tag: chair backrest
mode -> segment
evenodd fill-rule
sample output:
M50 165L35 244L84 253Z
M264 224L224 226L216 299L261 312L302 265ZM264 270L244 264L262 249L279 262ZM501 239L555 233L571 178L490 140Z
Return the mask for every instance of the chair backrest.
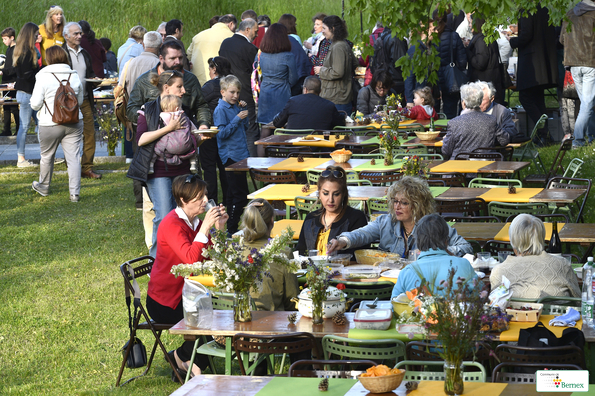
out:
M330 335L325 335L322 340L322 347L325 359L329 359L335 356L341 359L364 359L383 362L388 361L392 361L390 365L391 367L400 359L405 358L405 345L402 341L393 339L364 340Z
M494 216L466 216L446 214L445 216L444 214L440 216L447 222L462 223L471 223L475 222L480 223L500 223L502 222L498 217ZM468 241L471 242L473 241Z
M557 302L562 301L573 302L578 305L580 305L581 301L581 297L559 296L546 296L539 298L537 302L540 303L545 303L555 301Z
M474 150L473 149L473 153L481 153L498 152L502 154L503 158L503 160L507 161L511 161L513 156L514 150L514 148L509 146L494 146L496 147L485 148L481 147Z
M578 311L580 311L580 302L573 306L562 305L548 304L544 304L542 310L542 315L553 315L558 316L566 314L569 308L573 308ZM562 301L566 298L564 297L563 297L558 298Z
M368 212L370 217L377 212L387 213L388 211L388 202L387 198L369 198L367 202L367 204Z
M579 207L578 212L574 221L578 223L579 222L584 222L583 213L584 208L592 185L591 179L581 178L559 177L554 177L549 180L548 184L548 188L578 189L586 189L585 193L582 197L582 200L580 204L577 201L577 206Z
M270 171L272 170L252 168L251 167L250 172L251 179L255 182L255 181L259 181L266 184L271 183L283 184L292 183L297 183L297 179L295 174L293 172L285 170L278 170Z
M495 354L500 362L551 364L573 364L581 367L585 367L584 355L582 349L573 345L550 347L528 347L515 345L503 344L496 347Z
M369 160L373 159L377 160L380 159L384 159L384 155L380 153L372 153L364 154L354 153L351 158L354 159L369 159Z
M562 170L562 173L564 173L564 169L562 165L562 162L567 152L572 149L572 141L575 139L571 136L572 137L564 138L562 141L555 156L551 166L546 175L546 183L551 178L557 175L559 170Z
M509 203L493 201L488 204L488 215L497 217L503 219L505 219L514 214L528 213L533 215L536 214L544 214L548 213L548 208L547 204L543 203Z
M579 366L572 364L550 364L528 363L522 363L504 362L497 365L492 372L492 382L497 383L531 384L535 384L535 374L514 372L518 369L544 370L583 370ZM503 369L507 369L510 371L503 371Z
M212 301L213 309L222 310L233 310L234 302L233 297L233 293L213 292Z
M491 188L508 187L513 186L517 188L522 188L522 182L517 179L502 179L492 178L476 177L471 180L468 185L469 188Z
M431 181L441 180L444 181L445 186L452 187L465 187L466 179L464 174L458 172L442 173L434 173L430 172L428 182Z
M444 157L440 154L419 153L415 154L422 160L435 161L440 161L444 160ZM394 155L394 160L397 161L403 160L404 157L407 157L411 155L409 154L396 154L398 155Z
M290 366L287 376L290 377L327 378L350 378L355 379L365 371L366 366L372 367L376 365L375 362L368 360L298 360ZM326 369L312 369L312 366L316 366L318 365L323 365ZM331 367L342 367L338 370ZM351 370L346 370L347 366L351 368Z
M309 147L301 146L265 146L265 157L282 158L287 158L290 153L310 152Z
M407 369L406 370L404 381L444 381L445 377L444 371L437 372L423 371L414 371ZM481 363L475 362L463 361L463 365L465 368L470 367L475 367L479 369L479 371L463 371L463 381L468 382L485 382L487 377L485 368ZM437 361L425 361L405 360L396 364L395 368L398 368L410 366L423 366L428 365L436 368Z
M347 178L347 185L350 186L372 186L372 182L370 180L362 179L351 179Z
M552 222L554 221L566 223L569 221L567 216L563 214L536 214L532 216L534 216L540 219L544 222ZM515 214L510 216L504 221L507 222L512 222L513 219L519 215Z
M453 214L465 216L484 216L488 215L488 205L482 198L464 199L458 199L454 200L435 198L436 204L436 212L439 214Z
M568 165L563 175L563 177L569 177L574 178L581 168L584 163L585 162L578 158L573 158Z
M509 242L490 240L483 245L482 251L489 252L491 256L498 256L498 252L511 252L511 254L514 254L514 250Z
M455 160L468 160L489 161L503 161L503 155L498 152L460 152L455 158Z
M307 182L311 185L315 185L317 184L321 174L324 170L316 169L309 169L306 173ZM344 170L346 175L347 181L354 180L359 180L359 176L357 172L351 169L347 169L345 170Z
M380 131L378 130L374 130L372 131L366 131L364 135L365 136L378 136Z
M412 124L408 124L405 126L399 127L399 132L405 132L410 133L410 132L414 134L415 131L421 132L425 132L425 128L422 124L416 123L410 123Z
M381 186L381 185L388 186L401 179L403 175L402 173L391 171L386 172L359 172L359 179L371 181L372 185L376 185Z
M535 125L530 135L530 137L527 143L523 145L520 149L520 154L518 157L518 161L524 161L526 157L533 156L536 151L537 152L534 142L539 139L538 135L538 131L543 128L548 117L545 113L539 119Z
M242 358L242 352L249 353L265 354L268 355L272 354L295 353L310 351L316 356L320 356L320 352L317 345L316 340L311 333L303 332L297 332L295 333L289 333L281 335L260 335L241 333L235 334L233 338L233 344L239 363L242 375L246 375L246 371Z
M448 119L446 115L447 114L441 113L437 113L438 117L438 119L442 120L443 118L444 120Z
M334 130L314 130L312 134L315 135L325 135L323 134L328 133L331 135L346 135L353 136L354 134L352 129L350 128L346 130L339 130L335 128Z
M294 204L297 211L297 215L298 219L304 220L308 213L320 209L322 206L320 202L317 197L303 196L297 196L294 200Z
M420 361L436 361L443 362L440 353L443 350L442 345L433 342L411 341L407 343L405 360ZM473 351L469 351L464 358L466 360L479 362L483 364L489 364L490 354L493 350L489 344L480 340L477 347Z
M330 152L311 152L306 151L302 152L292 152L287 155L288 158L296 157L301 156L304 158L330 158Z
M337 130L348 130L352 132L356 136L364 136L370 131L375 131L375 127L369 125L366 125L362 126L335 126L334 129Z
M315 129L293 129L277 128L274 133L276 135L308 135L313 133Z
M410 145L403 145L397 148L393 148L393 156L395 156L403 154L406 156L416 155L421 154L428 154L428 150L426 146L419 144L414 144Z
M375 152L378 152L379 146L378 144L357 145L351 144L347 142L336 142L336 149L345 149L350 151L354 154L367 154Z

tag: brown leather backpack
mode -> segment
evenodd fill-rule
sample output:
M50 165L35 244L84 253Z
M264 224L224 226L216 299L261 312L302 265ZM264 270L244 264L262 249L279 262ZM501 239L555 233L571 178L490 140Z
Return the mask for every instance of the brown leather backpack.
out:
M60 125L79 123L79 104L75 93L69 82L70 78L72 74L69 75L67 80L60 80L54 73L50 73L58 80L59 84L54 100L54 112L53 115L44 99L44 105L52 117L53 122Z

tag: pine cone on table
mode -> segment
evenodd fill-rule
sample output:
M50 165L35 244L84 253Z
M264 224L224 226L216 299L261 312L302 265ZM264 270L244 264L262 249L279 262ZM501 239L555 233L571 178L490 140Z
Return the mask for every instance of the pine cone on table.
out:
M371 159L370 164L372 165L376 165L376 163L375 159Z
M332 320L335 324L340 325L344 325L348 322L346 317L344 313L342 312L337 312L332 318Z
M408 391L412 391L417 389L418 387L418 382L414 381L410 381L406 383L405 386L407 390Z
M326 378L325 378L321 380L318 386L319 391L328 391L329 383L328 379Z
M516 194L516 187L513 185L509 185L508 189L508 193L511 194Z
M297 160L297 162L302 163L304 162L304 158L303 155L299 154L301 155L298 155Z
M301 188L302 193L308 193L310 188L310 185L309 184L305 184L302 188L302 190Z
M297 319L297 315L295 312L288 315L288 320L291 324L295 324L295 323Z

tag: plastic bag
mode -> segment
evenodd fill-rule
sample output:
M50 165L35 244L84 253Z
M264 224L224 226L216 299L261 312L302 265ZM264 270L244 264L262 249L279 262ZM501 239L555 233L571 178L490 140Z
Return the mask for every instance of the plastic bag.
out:
M502 276L502 284L497 287L490 292L489 299L491 307L499 307L504 311L508 305L508 302L512 296L513 292L510 289L510 281L504 276Z
M207 288L198 282L184 278L184 284L182 293L182 297L184 316L184 321L187 326L206 328L211 328L213 317L213 310L211 293Z

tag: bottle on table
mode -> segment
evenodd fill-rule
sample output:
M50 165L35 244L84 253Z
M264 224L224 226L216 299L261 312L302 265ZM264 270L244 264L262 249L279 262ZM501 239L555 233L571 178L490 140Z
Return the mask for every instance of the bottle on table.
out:
M562 253L562 247L560 238L558 232L557 221L554 221L553 224L552 229L552 233L549 241L548 248L548 252L551 254L558 254L558 255Z
M593 277L593 257L589 257L588 262L584 265L583 270L583 285L581 297L581 313L584 324L590 327L593 327L593 307L594 303L593 290L593 286L595 285Z

